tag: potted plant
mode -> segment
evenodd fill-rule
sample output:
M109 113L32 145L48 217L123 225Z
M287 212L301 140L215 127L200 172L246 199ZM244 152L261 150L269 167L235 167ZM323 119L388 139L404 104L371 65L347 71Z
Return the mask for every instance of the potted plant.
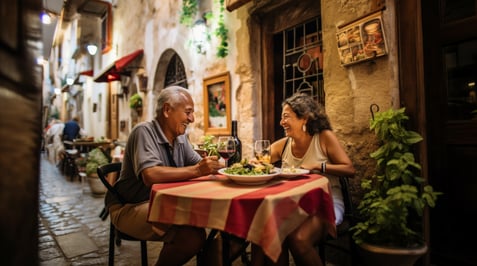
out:
M89 152L86 161L86 173L89 185L90 185L91 191L94 195L102 195L106 192L106 188L99 178L97 174L97 167L106 164L110 162L109 158L106 156L100 148L95 148Z
M139 114L143 113L142 112L142 109L143 105L142 98L139 93L136 93L132 95L129 100L129 104L130 108L134 109Z
M418 258L427 252L427 248L422 231L423 224L422 219L423 212L426 207L434 207L437 196L443 193L434 191L432 186L424 184L424 179L418 175L422 167L415 159L412 147L423 139L419 133L405 129L405 124L409 118L405 113L405 107L397 110L391 109L387 111L376 113L374 119L370 121L370 129L374 131L380 143L380 147L369 155L376 160L376 170L373 176L362 179L361 186L365 194L357 209L358 221L351 229L354 241L361 249L366 265L413 265ZM407 262L399 262L399 258L391 258L387 257L385 262L379 262L378 259L369 257L375 251L384 251L394 253L403 254ZM416 257L409 256L409 252L418 256ZM383 257L380 253L377 257Z

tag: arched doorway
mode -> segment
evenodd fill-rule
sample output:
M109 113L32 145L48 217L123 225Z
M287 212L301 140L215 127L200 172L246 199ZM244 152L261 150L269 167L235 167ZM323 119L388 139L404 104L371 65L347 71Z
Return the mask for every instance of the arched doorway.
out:
M167 49L162 55L158 63L155 75L153 89L154 94L157 94L159 91L168 86L175 85L181 86L187 89L188 85L187 78L184 65L182 60L178 54L172 49Z

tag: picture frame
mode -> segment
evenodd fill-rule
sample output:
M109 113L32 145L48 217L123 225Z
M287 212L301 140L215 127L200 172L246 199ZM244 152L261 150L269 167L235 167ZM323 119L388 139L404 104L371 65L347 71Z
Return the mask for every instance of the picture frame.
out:
M204 131L205 135L226 135L231 134L231 121L230 86L230 75L228 71L214 76L203 79L204 115Z
M388 54L385 33L384 31L382 17L382 12L378 11L360 18L343 26L340 26L336 34L338 49L341 65L346 66L374 59Z

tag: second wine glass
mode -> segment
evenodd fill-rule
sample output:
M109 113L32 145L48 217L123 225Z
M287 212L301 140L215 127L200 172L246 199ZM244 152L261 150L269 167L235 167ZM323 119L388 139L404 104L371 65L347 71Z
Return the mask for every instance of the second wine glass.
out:
M224 159L226 168L227 167L229 167L228 162L229 158L233 156L236 152L236 148L235 141L233 136L221 136L218 138L217 147L218 145L218 150L217 150L221 157Z
M261 162L266 163L270 163L271 156L270 149L270 141L268 140L256 140L254 146L254 150L256 159Z

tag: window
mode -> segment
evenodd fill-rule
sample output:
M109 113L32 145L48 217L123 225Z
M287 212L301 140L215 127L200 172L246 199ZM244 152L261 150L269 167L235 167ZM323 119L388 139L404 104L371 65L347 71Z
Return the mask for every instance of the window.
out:
M321 20L317 17L312 20L285 30L278 34L282 36L283 44L283 62L282 66L283 72L283 100L297 92L303 92L308 94L324 105L325 103L325 93L323 83L323 62L321 24Z
M173 85L177 85L186 88L188 88L186 75L185 73L185 69L182 61L178 55L174 54L170 60L167 67L166 76L164 83L164 87L172 86Z

